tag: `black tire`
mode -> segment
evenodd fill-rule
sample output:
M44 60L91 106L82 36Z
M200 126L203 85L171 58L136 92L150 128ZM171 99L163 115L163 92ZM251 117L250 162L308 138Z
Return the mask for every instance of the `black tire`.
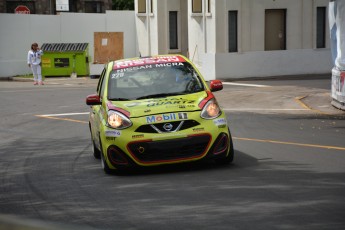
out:
M115 170L110 168L107 163L104 156L103 151L101 140L100 138L100 146L101 150L100 150L101 166L102 168L106 174L110 174L110 175L115 173L117 171Z
M230 144L229 142L230 146L230 149L228 155L224 158L215 159L215 162L220 165L226 165L231 163L232 161L233 163L234 157L234 148L231 134L230 136Z
M109 166L107 164L105 158L104 160L104 156L101 152L101 166L105 173L108 174L114 174L115 170L109 168Z
M95 159L101 159L101 153L99 149L97 149L97 147L95 145L93 140L92 139L93 151L93 155Z
M91 125L89 124L90 131L91 137L92 147L93 155L95 159L101 159L101 153L99 149L98 150L94 142L92 135Z

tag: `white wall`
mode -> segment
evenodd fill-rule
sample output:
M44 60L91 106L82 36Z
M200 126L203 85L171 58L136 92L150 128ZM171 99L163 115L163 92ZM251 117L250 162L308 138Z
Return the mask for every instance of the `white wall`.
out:
M136 32L134 11L108 11L104 14L67 13L62 13L59 15L28 15L6 14L0 14L0 77L9 77L17 75L28 74L31 72L26 63L26 56L31 44L36 41L40 46L44 43L89 43L89 52L92 64L94 51L94 32L124 32L124 58L138 56L137 34ZM98 74L99 68L95 65L90 64L90 68L91 74ZM96 73L91 72L95 69Z
M248 52L240 54L233 53L233 54L222 53L216 54L215 59L216 66L215 67L215 75L208 76L208 78L214 78L215 76L220 79L253 77L280 76L286 75L290 75L330 73L332 66L329 50L325 49L316 50L310 49L295 49L297 50L274 51L262 51Z

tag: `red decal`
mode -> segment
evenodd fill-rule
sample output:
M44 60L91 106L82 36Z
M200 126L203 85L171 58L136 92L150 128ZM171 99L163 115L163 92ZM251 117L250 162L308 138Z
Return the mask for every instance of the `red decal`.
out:
M108 109L111 110L117 111L123 114L129 118L130 118L130 112L118 107L117 107L110 102L108 102L107 105Z
M137 66L141 66L153 64L173 63L180 62L186 62L186 61L183 57L179 56L157 56L155 57L150 57L139 59L130 60L120 61L116 61L115 60L113 69L120 69Z
M207 97L202 100L199 104L199 108L200 108L202 109L208 101L212 99L213 97L214 99L214 96L212 92L208 91L207 92Z

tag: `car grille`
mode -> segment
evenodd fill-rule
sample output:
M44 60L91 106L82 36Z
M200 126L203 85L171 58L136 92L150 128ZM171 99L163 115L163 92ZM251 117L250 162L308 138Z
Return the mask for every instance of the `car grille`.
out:
M157 133L174 132L187 129L200 125L200 123L194 120L185 120L181 121L177 121L165 123L161 123L149 124L143 125L139 127L135 130L135 132L148 133ZM167 129L167 125L170 124L169 129Z
M144 141L132 142L128 144L128 149L131 155L139 161L143 163L148 163L165 162L181 160L195 158L202 156L207 150L211 140L211 135L194 135L183 138L175 139L171 140L153 141L142 142Z

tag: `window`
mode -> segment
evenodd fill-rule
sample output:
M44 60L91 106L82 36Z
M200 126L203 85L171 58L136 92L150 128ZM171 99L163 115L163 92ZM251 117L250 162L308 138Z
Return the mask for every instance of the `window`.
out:
M75 1L69 1L69 12L77 12L77 2Z
M104 68L100 76L100 77L97 88L98 95L101 97L103 97L105 83L104 79L105 79L106 68Z
M151 0L150 3L151 15L153 12L153 0Z
M85 4L85 13L104 13L104 8L103 4L104 4L103 2L95 1L86 1Z
M237 28L238 21L237 23L238 17L238 12L236 11L229 11L228 18L228 37L229 41L228 42L229 48L229 52L237 52L238 50L238 42L237 38L238 34L238 26Z
M325 48L326 43L325 41L326 35L325 37L326 31L326 7L317 7L317 16L316 21L317 19L316 32L316 39L317 39L316 43L316 47L319 48Z
M146 0L138 0L138 13L146 13Z
M178 49L178 20L177 15L178 17L177 11L169 11L169 37L170 49Z
M157 97L168 93L170 94L181 95L203 91L204 87L200 78L190 63L186 62L180 62L174 64L167 59L165 64L156 64L158 65L144 64L157 59L151 58L151 60L145 60L136 68L129 67L124 68L120 67L120 68L115 67L110 73L108 77L108 99L116 101L127 99L145 99Z
M211 13L211 0L207 0L207 12L210 13Z
M192 12L195 13L202 13L202 0L192 0Z

